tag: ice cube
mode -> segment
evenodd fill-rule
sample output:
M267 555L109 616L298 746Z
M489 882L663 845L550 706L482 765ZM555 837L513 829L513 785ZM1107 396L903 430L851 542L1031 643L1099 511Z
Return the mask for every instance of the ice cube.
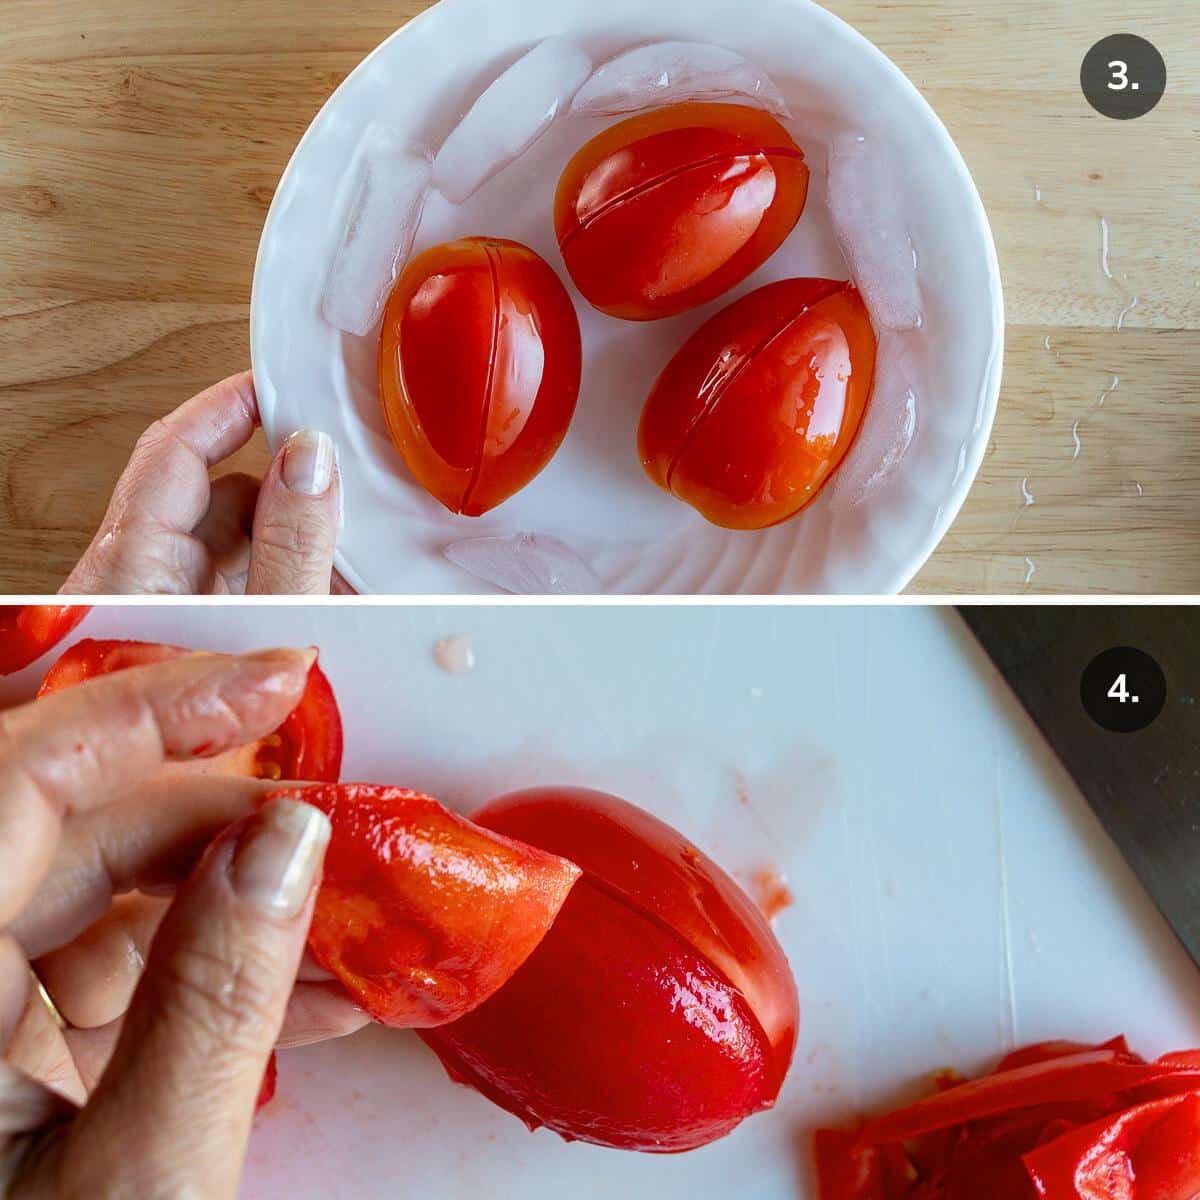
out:
M854 506L865 501L893 475L910 446L917 431L919 399L916 387L917 372L913 365L911 348L904 334L885 330L879 340L874 386L861 432L834 480L835 498Z
M766 72L736 52L710 44L674 41L651 44L629 51L602 65L575 97L574 113L589 116L613 116L685 101L744 98L785 119L791 115L781 93Z
M367 334L377 322L393 282L410 253L429 191L432 171L429 155L398 144L378 126L368 129L353 168L356 174L355 192L345 233L331 268L322 301L322 313L327 322L340 330L360 336Z
M453 203L464 203L487 182L527 150L550 126L560 113L568 111L573 97L592 72L592 60L580 46L566 37L552 37L539 44L494 81L447 138L434 163L434 183Z
M838 241L857 286L877 326L895 330L918 328L922 323L917 251L895 203L896 181L888 173L885 165L864 136L851 134L836 137L830 147L827 201Z
M580 556L563 542L543 534L521 533L508 537L484 537L457 542L445 548L444 555L448 560L480 579L514 595L595 595L603 590L598 576Z

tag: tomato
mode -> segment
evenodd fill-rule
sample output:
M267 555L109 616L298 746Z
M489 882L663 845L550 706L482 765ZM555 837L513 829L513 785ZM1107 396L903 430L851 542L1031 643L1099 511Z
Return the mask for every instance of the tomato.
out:
M520 970L489 1001L456 1023L422 1035L454 1078L471 1085L532 1127L546 1125L564 1137L619 1148L657 1152L687 1151L727 1134L746 1117L773 1105L791 1061L798 1023L797 991L783 952L759 910L728 876L672 829L645 812L612 796L578 789L537 789L500 798L473 815L479 825L571 859L584 872L545 938Z
M242 775L256 778L335 781L340 773L343 745L342 726L336 699L324 673L314 664L309 673L306 690L299 704L275 732L257 742L205 760L174 765L171 769L193 773L199 772ZM192 651L180 647L135 641L84 639L67 650L49 670L38 693L40 697L112 672L166 661Z
M642 321L673 316L714 300L743 281L774 254L796 226L806 204L809 176L803 153L777 119L758 109L730 104L685 103L639 116L606 130L578 151L560 179L555 208L556 231L567 268L580 291L598 310L623 319Z
M61 641L91 612L90 606L80 605L47 606L25 605L2 605L0 609L0 675L13 674L30 665Z
M256 1102L255 1112L259 1111L272 1101L275 1095L277 1086L277 1056L274 1051L270 1054Z
M470 238L434 247L411 261L398 280L385 308L378 362L380 395L390 436L416 480L451 512L472 516L484 515L525 486L546 466L562 442L573 415L580 387L582 352L578 319L567 291L553 270L532 250L516 242L485 238Z
M846 456L860 429L873 384L876 343L868 313L856 289L849 283L816 279L793 279L769 285L740 299L700 328L662 373L644 408L638 434L639 456L651 481L695 508L712 524L731 529L763 529L793 517L816 498Z
M481 829L421 793L377 785L347 784L281 791L327 812L333 829L309 936L309 948L319 964L338 978L360 1006L376 1020L391 1026L427 1028L458 1019L487 999L513 975L544 936L581 872L563 858Z

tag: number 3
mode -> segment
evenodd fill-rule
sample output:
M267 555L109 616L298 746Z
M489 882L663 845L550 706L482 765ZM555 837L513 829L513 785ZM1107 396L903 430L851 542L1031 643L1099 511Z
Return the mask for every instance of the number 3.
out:
M1129 82L1127 74L1128 68L1127 63L1116 59L1108 64L1109 69L1113 71L1113 80L1107 85L1109 90L1125 90L1128 86Z

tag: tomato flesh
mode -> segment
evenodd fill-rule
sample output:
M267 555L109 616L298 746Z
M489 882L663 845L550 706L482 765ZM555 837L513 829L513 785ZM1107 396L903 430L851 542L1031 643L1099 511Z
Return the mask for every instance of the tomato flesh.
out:
M483 826L571 859L584 871L549 932L521 969L489 1001L461 1020L423 1036L453 1077L474 1087L534 1128L543 1124L568 1139L633 1150L679 1153L725 1136L747 1116L773 1105L791 1061L798 1022L797 991L782 950L757 907L728 876L670 827L616 797L577 789L536 789L497 800L473 816Z
M45 606L29 605L2 605L0 609L0 675L10 675L22 670L44 655L75 629L91 610L90 606L80 605Z
M817 279L794 279L766 286L734 303L705 324L685 345L663 372L644 407L638 434L639 455L647 475L657 485L698 510L711 524L732 529L762 529L792 518L818 496L843 461L859 432L874 381L876 341L870 318L857 290L850 283Z
M556 232L569 273L584 296L596 309L627 320L647 321L676 315L715 299L743 281L777 251L795 227L806 204L809 176L802 152L779 121L759 109L729 104L687 103L666 108L619 123L585 145L566 168L558 188L555 214Z
M498 990L525 961L551 925L578 878L579 869L565 859L480 828L418 792L373 785L347 784L276 792L316 806L328 814L333 829L309 936L309 947L318 963L337 977L362 1008L377 1021L395 1027L431 1028L464 1016Z
M385 309L378 362L381 401L390 436L416 481L453 513L482 516L525 486L546 466L562 442L573 415L580 388L582 352L578 319L567 291L550 266L528 247L501 239L470 238L434 247L412 260L398 280Z
M278 729L267 737L216 756L168 766L168 770L192 774L207 773L243 776L273 780L288 779L333 782L340 774L343 746L342 726L336 699L326 676L314 662L301 701ZM83 639L67 650L49 670L38 693L41 697L113 672L167 661L193 652L177 646L135 641Z

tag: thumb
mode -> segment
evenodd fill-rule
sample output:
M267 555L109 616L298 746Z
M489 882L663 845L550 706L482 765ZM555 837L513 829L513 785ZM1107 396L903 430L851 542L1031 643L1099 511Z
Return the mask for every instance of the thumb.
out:
M303 429L288 438L273 461L262 483L254 518L246 592L261 594L329 594L333 557L341 515L340 477L334 443L326 433Z
M64 1195L86 1195L90 1180L105 1179L111 1195L150 1197L204 1196L213 1200L231 1200L235 1196L260 1085L283 1018L302 955L330 828L327 816L310 805L278 798L227 830L211 847L168 911L153 942L143 979L135 994L114 1054L91 1100L75 1124L60 1169ZM136 1152L130 1153L129 1131L138 1131Z

